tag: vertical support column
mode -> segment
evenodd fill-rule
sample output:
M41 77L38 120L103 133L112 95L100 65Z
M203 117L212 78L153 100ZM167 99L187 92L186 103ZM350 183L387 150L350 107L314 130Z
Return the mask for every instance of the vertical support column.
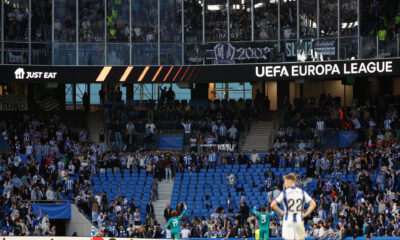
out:
M296 12L297 18L296 16L297 24L297 41L299 41L300 37L300 0L297 0L296 2L297 14Z
M338 55L338 59L336 60L340 60L341 59L340 48L340 39L341 33L340 35L341 27L340 17L341 9L341 1L339 0L337 0L337 30L338 28L337 35L337 43ZM345 55L344 57L346 57Z
M74 64L79 65L79 0L76 0L76 15L75 13L76 17L76 63Z
M76 110L76 83L73 83L72 86L72 96L73 94L72 98L74 110Z
M29 34L28 38L29 44L28 42L29 47L28 48L28 64L31 65L32 52L31 37L32 31L31 33L32 23L32 4L31 0L29 0L28 3L28 36Z
M132 0L129 0L129 64L132 65Z
M278 34L278 48L280 52L281 49L281 39L280 30L281 26L280 15L280 8L281 0L278 0L278 30L277 28Z
M107 0L104 0L104 65L107 65L107 36L108 38L107 29L107 13L108 15L107 6Z
M181 0L181 59L181 64L184 65L185 63L185 19L184 12L185 14L184 7L184 0Z
M251 41L254 41L255 39L255 29L254 10L255 12L254 4L254 0L251 0Z
M396 50L397 54L397 57L399 57L400 49L400 38L399 40L400 34L398 34L396 35L397 45L397 52Z
M5 57L4 54L4 12L5 14L4 7L4 0L1 0L1 63L3 64L5 63L4 58Z
M230 0L227 0L227 4L226 2L227 6L226 5L227 9L227 36L228 34L227 38L227 41L230 42Z
M54 28L55 10L54 12L55 8L55 0L52 0L52 22L51 27L52 37L51 44L52 54L51 52L52 60L52 65L54 65L54 49L55 35Z
M357 30L357 37L358 45L357 43L358 49L357 48L358 55L358 59L361 59L361 48L360 27L361 23L360 19L361 21L360 10L360 0L357 0L357 23L358 21Z
M320 37L320 0L317 0L317 39L321 38Z
M202 43L205 44L205 22L206 8L206 4L205 0L202 0L202 5L203 3L202 10L203 8L202 15Z
M158 65L161 65L161 58L160 58L161 53L161 49L160 28L161 30L160 26L161 22L160 15L161 10L160 7L160 0L158 0L157 10L158 8L157 20L158 30L157 28L158 36ZM142 97L143 85L141 85L141 101L143 97L143 95Z

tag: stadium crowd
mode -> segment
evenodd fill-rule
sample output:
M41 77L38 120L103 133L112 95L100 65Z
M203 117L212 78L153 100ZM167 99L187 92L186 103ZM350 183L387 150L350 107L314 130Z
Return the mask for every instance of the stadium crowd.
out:
M91 176L110 170L118 172L128 167L131 173L144 169L155 178L151 196L156 199L156 183L165 179L167 171L171 171L173 178L177 172L198 172L203 168L220 168L227 164L270 164L271 168L265 171L265 182L256 183L257 187L261 187L269 193L265 203L266 207L277 196L282 188L282 178L274 169L285 168L306 167L307 173L299 179L299 185L304 186L304 179L311 178L316 187L310 193L318 203L318 209L306 221L309 236L322 238L371 235L378 236L399 236L400 217L399 212L400 172L399 145L395 142L385 145L368 146L360 151L349 149L318 149L300 150L290 149L278 151L272 150L263 157L254 152L249 156L242 153L236 154L211 151L202 153L164 152L141 150L134 152L104 152L100 147L89 143L86 132L61 121L58 115L50 115L42 118L24 113L20 118L6 119L1 122L2 136L10 145L14 153L2 153L1 157L0 182L2 187L1 206L2 217L0 226L3 235L56 235L56 230L47 216L33 215L31 204L35 201L42 200L58 201L69 199L74 200L81 210L109 236L161 237L161 230L154 218L151 203L146 210L146 215L142 217L133 197L127 196L119 196L113 201L108 201L108 196L104 193L94 193L91 189ZM216 209L209 216L195 217L185 216L181 231L182 237L214 237L253 236L258 224L243 195L239 203L231 198L228 209L223 209L219 206L208 206ZM271 236L280 236L282 218L278 216L271 221ZM228 176L229 184L240 184L234 177ZM18 153L24 153L30 156L22 160ZM182 212L182 204L178 204L178 213ZM149 217L154 219L150 226ZM109 215L116 215L111 221Z
M171 88L168 91L165 87L161 92L160 101L157 103L151 100L146 102L143 107L135 106L134 102L125 104L116 98L105 102L104 118L107 124L107 133L113 150L133 151L141 148L148 149L154 149L156 143L158 131L184 131L184 145L189 145L192 151L202 152L204 144L229 143L238 143L241 133L245 130L250 119L258 116L261 109L256 106L253 110L248 107L253 104L242 100L236 101L208 102L196 105L190 104L186 101L174 101L174 93Z

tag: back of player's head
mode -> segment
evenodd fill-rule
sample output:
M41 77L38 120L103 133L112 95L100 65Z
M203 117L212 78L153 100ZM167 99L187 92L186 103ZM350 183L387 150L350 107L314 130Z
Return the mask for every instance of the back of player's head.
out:
M260 209L261 212L266 212L266 210L265 206L262 206Z
M176 217L177 215L177 211L173 210L171 213L172 218L173 217Z
M296 177L293 173L289 173L291 174L288 174L283 177L285 181L286 180L292 181L296 182Z

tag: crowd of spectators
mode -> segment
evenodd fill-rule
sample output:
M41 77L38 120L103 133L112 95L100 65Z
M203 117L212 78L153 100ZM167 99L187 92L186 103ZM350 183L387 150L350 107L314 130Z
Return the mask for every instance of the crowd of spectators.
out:
M285 119L284 124L277 132L274 145L274 149L297 149L302 150L316 148L323 148L331 136L341 131L351 131L356 132L358 136L356 140L366 146L388 146L397 141L400 135L400 131L399 118L397 108L389 104L390 99L386 99L375 103L378 105L364 104L356 104L352 107L341 107L338 105L340 100L329 94L323 93L319 100L317 106L313 107L305 107L309 103L304 103L304 99L297 99L295 105L295 109L288 112ZM306 98L306 102L311 101Z
M1 123L2 138L6 140L15 153L1 153L0 183L2 187L1 206L2 217L0 226L3 235L56 235L56 230L47 216L34 215L31 206L32 202L40 200L59 201L63 199L73 199L83 212L108 236L155 237L161 237L161 230L154 216L154 208L149 200L145 216L141 216L139 207L132 196L116 196L112 202L105 193L94 193L91 189L91 176L110 170L116 172L128 169L130 174L144 170L153 176L152 198L157 200L157 182L172 178L178 173L197 172L205 168L221 168L228 164L267 164L269 167L264 174L265 182L255 183L252 187L262 187L268 194L264 204L268 207L271 200L279 194L282 188L282 177L275 169L306 167L306 175L299 177L298 185L303 186L306 178L312 178L312 196L318 202L319 206L312 216L306 219L308 236L327 238L334 236L341 238L348 236L399 236L399 211L400 171L399 146L396 142L386 145L371 145L359 151L348 149L333 149L321 150L314 148L299 150L290 149L278 151L270 151L265 156L254 152L250 155L218 152L213 150L202 153L164 152L140 150L133 152L105 152L101 147L90 144L85 133L62 121L58 115L50 115L41 117L25 114L18 118L5 118ZM185 216L181 231L182 237L245 237L253 236L258 224L247 203L243 194L239 202L235 203L233 198L228 200L226 210L221 206L209 206L214 212L202 217ZM280 236L282 219L279 215L271 221L271 236ZM232 174L228 174L226 179L231 187L240 184ZM23 160L18 153L33 154ZM182 205L178 204L177 211L182 211ZM247 189L234 188L239 192Z
M224 164L267 164L272 168L267 168L264 174L265 182L255 183L251 187L263 187L264 191L268 191L268 196L265 200L265 206L269 207L269 203L280 193L283 184L282 177L275 169L280 168L286 168L306 167L306 176L298 177L298 186L304 186L303 181L307 178L312 178L310 193L318 203L318 208L310 217L305 220L307 227L307 236L321 238L338 238L364 236L400 236L399 196L400 164L398 152L399 144L387 148L381 147L374 147L359 151L348 149L330 149L323 151L313 149L306 151L284 151L278 152L272 151L260 158L257 153L253 153L250 157L241 153L236 155L227 154L228 162L220 161L215 164L206 164L213 160L212 151L208 155L200 154L187 154L173 153L165 154L151 153L147 155L159 160L152 163L156 165L153 174L162 181L163 177L157 176L158 172L162 175L165 162L174 161L171 167L174 176L176 172L198 172L203 168L223 167ZM227 200L226 208L212 205L204 199L204 206L214 210L201 217L185 215L181 228L181 237L252 237L257 227L257 221L246 203L246 198L243 194L238 203L233 197ZM116 229L121 229L122 233L114 231L115 222L106 223L101 230L108 236L125 236L136 237L153 236L160 237L161 227L152 225L144 226L133 223L129 213L122 213L123 220L130 223L126 225L120 224ZM270 231L272 237L281 235L282 217L279 216L271 220ZM129 200L125 198L121 202L122 207L116 202L116 207L128 208L132 209L135 199ZM228 173L226 180L233 189L239 183L234 175ZM175 206L167 206L163 214L167 221L170 217L170 212ZM176 208L179 214L183 211L181 203ZM214 153L222 160L226 154L220 153ZM246 191L246 189L236 189L236 191Z
M202 151L202 145L206 144L227 143L238 143L240 133L244 131L250 118L259 115L255 107L253 111L248 107L251 103L240 100L238 102L232 101L216 101L212 103L207 102L200 106L195 106L184 101L175 101L174 93L171 88L167 91L165 87L161 92L160 101L157 103L151 100L146 102L144 106L135 106L133 102L125 104L119 100L109 101L105 102L104 118L107 125L108 136L112 146L117 150L130 151L142 148L149 149L153 149L156 142L156 138L159 131L183 131L185 136L184 145L190 145L192 151Z
M8 147L9 151L0 152L0 172L1 206L0 231L3 236L56 235L55 226L46 214L35 215L33 212L32 203L43 200L54 201L68 200L78 196L81 190L88 193L87 188L90 184L90 176L96 168L95 155L101 152L97 146L89 145L86 130L75 127L69 123L63 122L60 116L56 114L38 115L26 113L14 115L10 114L2 117L0 124L3 149Z

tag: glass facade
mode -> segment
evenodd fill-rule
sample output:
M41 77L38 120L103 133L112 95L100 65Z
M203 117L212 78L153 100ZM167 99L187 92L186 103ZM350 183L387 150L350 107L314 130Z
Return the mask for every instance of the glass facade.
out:
M214 64L292 61L304 61L398 57L400 52L399 36L400 28L399 5L391 2L363 0L96 0L1 0L0 9L3 14L0 19L1 51L1 64L68 65L144 65ZM393 14L384 14L385 9L393 9Z

